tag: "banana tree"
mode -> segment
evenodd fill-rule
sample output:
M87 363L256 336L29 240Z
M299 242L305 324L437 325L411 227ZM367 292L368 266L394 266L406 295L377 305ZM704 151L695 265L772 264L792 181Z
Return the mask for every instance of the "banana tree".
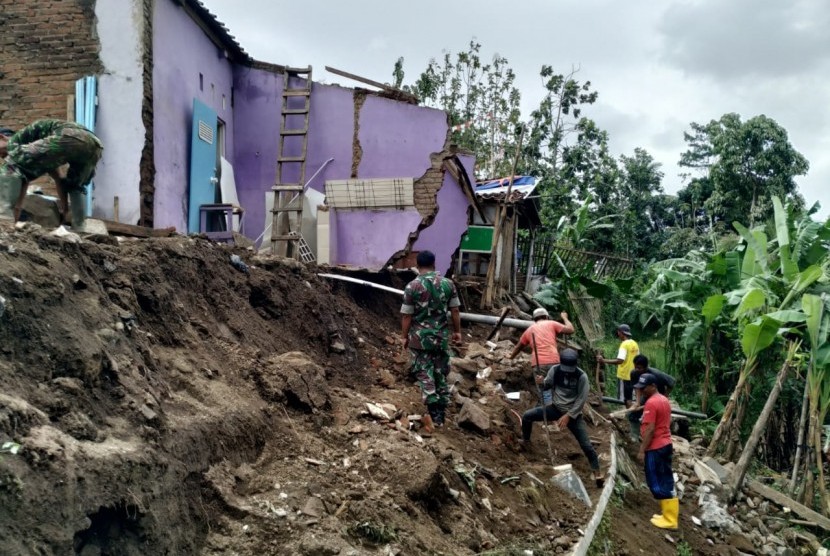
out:
M814 263L801 271L790 248L789 231L790 227L786 212L778 199L774 199L774 208L777 249L770 253L766 235L762 230L749 230L738 222L733 224L746 244L742 264L741 287L726 294L727 304L737 306L732 317L739 325L744 360L735 389L731 395L709 447L710 456L723 446L729 432L729 441L726 445L726 455L730 460L739 445L739 431L742 424L745 404L747 381L758 368L758 358L761 352L773 344L780 330L803 323L805 319L799 299L804 292L825 276L822 266Z
M826 515L830 515L830 503L828 499L823 470L823 456L821 438L822 425L830 407L830 345L827 345L828 325L828 319L825 309L828 300L826 294L819 295L805 294L802 299L803 309L807 316L807 328L810 340L810 361L807 377L810 419L810 441L815 455L822 512Z

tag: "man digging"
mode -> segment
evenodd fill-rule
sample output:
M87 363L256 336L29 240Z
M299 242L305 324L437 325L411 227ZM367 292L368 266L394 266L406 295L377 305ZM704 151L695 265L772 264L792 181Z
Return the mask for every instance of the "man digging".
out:
M589 382L586 373L577 367L578 355L575 350L568 348L561 352L558 364L551 367L546 377L535 375L535 380L543 390L552 390L552 402L542 407L536 407L525 412L522 417L522 445L528 445L531 438L533 423L545 420L549 422L556 421L560 429L567 427L576 439L589 462L592 472L592 478L599 488L603 482L598 456L591 442L582 412L589 394Z
M84 222L85 200L84 187L92 178L103 151L103 145L95 135L80 124L52 119L38 120L14 134L10 129L0 129L0 157L5 157L5 163L0 166L0 219L19 219L29 182L48 173L55 181L58 197L58 208L62 221L66 221L68 204L71 200L71 222L74 227L82 227ZM60 177L59 168L68 163L68 169L65 177Z
M439 428L444 424L446 408L449 403L449 390L446 378L449 371L449 333L447 311L451 313L453 329L452 343L461 344L460 302L454 282L440 276L435 269L435 255L429 251L421 251L416 258L419 276L406 285L402 309L402 337L405 349L409 348L413 358L412 372L417 378L432 423ZM424 429L428 432L430 428L428 421Z

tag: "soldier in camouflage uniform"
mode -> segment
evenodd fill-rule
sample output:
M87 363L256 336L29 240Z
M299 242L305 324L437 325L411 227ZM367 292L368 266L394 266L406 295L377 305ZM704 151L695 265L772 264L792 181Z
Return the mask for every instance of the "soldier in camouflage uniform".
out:
M444 422L446 408L449 402L449 390L446 379L449 369L449 333L447 311L451 312L453 328L452 343L461 343L460 304L455 285L449 279L443 278L435 271L435 255L428 251L421 251L417 257L419 276L406 286L402 308L402 334L405 347L410 348L413 358L413 373L418 380L422 391L422 396L434 424L440 427Z
M6 202L0 208L8 217L12 207L14 219L18 219L29 182L48 173L55 181L59 200L59 210L65 218L68 203L67 195L71 195L73 204L83 205L84 187L92 178L103 151L103 145L95 135L80 124L52 119L38 120L13 135L8 129L0 130L0 156L5 156L5 162L0 168L0 194ZM73 220L83 219L82 205L73 208ZM65 177L61 177L57 169L65 164L69 165ZM79 218L74 216L75 211L81 214Z

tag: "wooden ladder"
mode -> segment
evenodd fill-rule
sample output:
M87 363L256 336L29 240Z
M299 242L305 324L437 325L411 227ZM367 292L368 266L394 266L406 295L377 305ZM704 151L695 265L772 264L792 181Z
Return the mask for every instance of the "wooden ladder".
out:
M274 199L272 210L271 241L271 254L298 259L300 255L299 241L302 237L301 233L307 151L312 80L312 67L303 68L294 68L286 67L283 73L283 85L280 133L278 151L276 181L272 188ZM289 174L291 181L286 181L285 164L297 169ZM298 80L305 80L305 86L298 87ZM297 125L301 119L303 125Z

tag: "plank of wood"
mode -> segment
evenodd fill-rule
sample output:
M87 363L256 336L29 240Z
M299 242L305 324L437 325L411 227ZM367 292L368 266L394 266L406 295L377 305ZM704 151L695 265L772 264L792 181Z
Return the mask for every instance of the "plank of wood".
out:
M394 94L414 102L418 100L416 96L401 90L379 82L327 66L324 68L331 73L378 88L386 92Z
M120 235L132 237L149 238L170 237L176 233L176 227L171 227L160 229L156 229L132 225L109 220L102 220L105 224L110 235Z
M797 502L784 494L762 484L756 480L751 480L747 482L750 490L761 496L779 505L790 508L792 512L826 530L830 532L830 519Z

